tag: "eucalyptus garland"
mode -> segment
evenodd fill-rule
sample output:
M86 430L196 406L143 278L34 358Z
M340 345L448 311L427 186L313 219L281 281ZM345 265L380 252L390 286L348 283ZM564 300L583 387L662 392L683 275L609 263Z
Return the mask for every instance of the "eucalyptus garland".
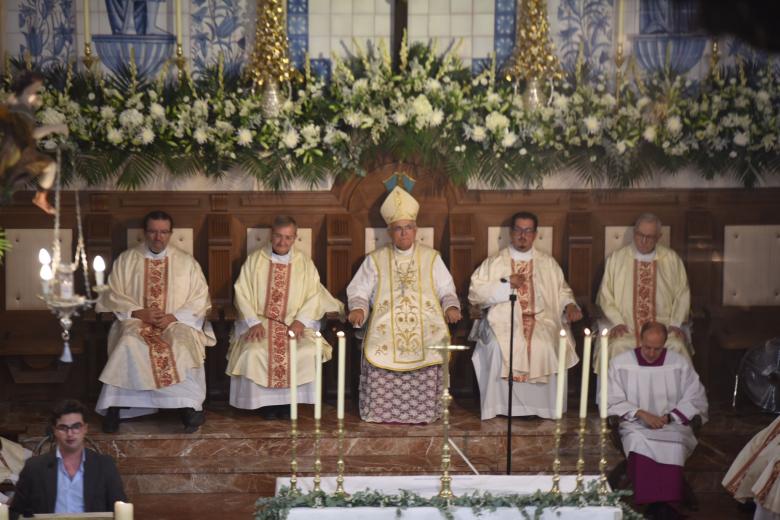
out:
M780 83L777 66L751 67L743 64L696 82L667 73L645 79L631 73L616 91L609 78L587 74L580 66L568 77L550 84L548 101L536 107L524 103L521 86L502 79L493 65L474 77L451 49L441 55L433 45L403 43L396 68L384 43L346 59L334 58L329 82L311 73L307 65L299 81L290 85L278 117L266 118L261 111L262 93L253 89L251 74L227 74L219 64L197 78L187 77L180 82L166 69L155 79L140 78L132 64L115 76L73 72L69 67L48 68L49 88L38 116L42 124L68 123L76 174L89 184L105 183L134 190L164 172L174 176L252 175L268 189L286 189L294 180L312 186L326 179L364 175L376 161L389 158L428 166L460 185L472 180L494 188L516 185L536 186L550 173L567 168L587 182L626 188L659 173L673 174L684 168L697 168L706 179L731 175L749 187L780 170Z
M507 494L495 495L489 492L475 492L471 494L458 496L449 501L438 497L426 498L409 491L401 490L399 494L385 494L381 492L368 490L357 492L345 497L316 492L306 494L290 495L288 487L283 487L275 497L257 499L256 506L255 520L285 520L292 508L311 508L334 507L342 508L367 507L396 508L399 518L403 509L415 507L431 507L439 510L442 518L449 520L453 518L452 507L468 507L478 516L485 513L494 511L498 508L516 508L524 519L540 518L544 508L600 506L621 508L624 518L630 520L639 520L644 518L621 500L632 493L628 491L612 491L602 496L597 492L597 482L590 483L584 493L557 494L539 491L533 494ZM533 508L534 516L529 515L525 508Z

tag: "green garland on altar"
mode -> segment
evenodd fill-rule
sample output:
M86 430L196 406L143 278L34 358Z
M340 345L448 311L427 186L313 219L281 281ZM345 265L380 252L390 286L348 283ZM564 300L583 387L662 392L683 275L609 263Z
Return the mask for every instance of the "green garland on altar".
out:
M334 59L329 83L304 70L302 83L293 83L277 118L265 118L261 111L262 93L253 90L250 76L226 76L220 66L207 70L200 78L166 82L167 69L153 82L137 77L132 63L123 74L108 77L74 72L62 67L48 70L49 86L39 118L45 124L68 122L76 174L90 184L104 183L134 190L164 172L177 177L200 173L210 177L249 174L269 189L285 189L295 180L312 186L327 179L361 175L383 160L409 161L432 167L458 185L471 181L492 188L539 185L546 175L564 168L573 171L586 182L626 188L659 173L673 174L684 168L696 168L704 178L733 177L750 187L780 170L780 81L776 67L746 71L744 66L714 74L697 85L670 74L624 82L617 93L604 76L588 79L581 66L569 77L556 83L548 103L527 108L513 85L498 77L494 66L473 78L452 49L439 56L434 45L402 45L398 70L393 69L387 48L383 45L347 60Z
M438 497L426 498L412 492L402 490L396 495L368 490L357 492L345 497L312 492L307 494L291 495L287 494L288 488L283 487L277 496L257 499L256 506L255 520L285 520L292 508L339 507L343 508L368 507L396 508L399 517L403 509L414 507L432 507L440 510L442 518L449 520L453 518L451 507L469 507L476 516L493 511L501 507L517 508L524 519L539 518L544 508L600 506L614 507L622 509L624 519L630 520L640 520L644 518L621 499L631 494L631 491L612 491L603 496L598 495L597 482L591 482L584 493L558 494L539 491L529 495L512 494L504 495L495 495L489 492L475 492L471 494L458 496L449 501ZM525 507L534 508L534 516L530 517Z

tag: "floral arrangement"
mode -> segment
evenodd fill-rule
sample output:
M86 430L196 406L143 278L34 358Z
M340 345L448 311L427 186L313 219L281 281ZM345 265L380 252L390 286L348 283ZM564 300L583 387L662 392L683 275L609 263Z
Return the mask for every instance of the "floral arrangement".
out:
M334 59L331 79L327 83L305 67L301 81L291 85L278 117L266 119L262 112L262 92L254 92L249 74L225 73L221 65L209 70L200 78L168 81L165 70L155 82L136 77L132 63L124 74L108 77L74 73L62 68L49 69L50 85L39 118L42 123L68 122L75 174L90 183L108 182L122 188L136 188L165 170L173 175L251 174L269 189L283 189L296 179L312 186L329 177L364 175L373 162L387 158L420 163L460 184L471 180L493 187L539 184L546 174L568 167L585 180L624 188L659 172L672 174L684 167L696 167L704 177L735 176L747 187L780 170L780 81L774 68L747 71L743 66L716 74L698 84L668 75L625 82L617 90L602 75L590 82L579 66L573 75L553 84L549 98L537 106L529 106L515 85L500 78L494 65L473 78L456 56L455 48L439 56L434 45L402 45L397 69L383 43L346 60Z
M369 507L396 508L399 518L402 510L411 507L431 507L439 510L443 519L454 519L452 507L469 507L476 516L493 511L500 507L518 509L519 516L525 519L540 518L544 508L597 506L618 508L622 510L624 518L631 520L641 520L642 515L634 511L622 498L632 493L628 491L612 491L602 496L597 492L597 483L591 482L587 489L582 493L559 494L539 491L529 495L514 494L504 495L495 495L489 492L477 492L467 495L457 496L450 500L443 499L437 496L427 498L403 489L396 495L389 495L378 491L364 490L348 496L329 495L322 492L310 492L306 494L290 495L284 486L275 497L257 499L256 506L255 520L285 520L292 508L309 508L338 507L342 508ZM526 508L531 508L531 515Z

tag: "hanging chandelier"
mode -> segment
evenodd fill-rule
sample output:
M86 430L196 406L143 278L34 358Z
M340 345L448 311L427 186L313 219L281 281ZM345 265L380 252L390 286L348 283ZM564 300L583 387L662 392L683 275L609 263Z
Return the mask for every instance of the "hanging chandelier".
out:
M73 361L70 345L70 333L74 317L78 316L79 312L91 308L98 299L93 297L93 290L96 295L107 289L104 280L105 263L102 257L96 256L93 261L93 269L95 273L95 287L91 288L89 282L90 278L84 239L78 189L74 191L78 240L73 262L66 262L62 260L60 247L61 197L61 149L57 148L57 165L55 195L55 217L51 253L43 247L39 252L38 259L41 264L40 274L41 282L41 298L53 314L57 317L62 328L63 349L59 362L69 363ZM84 295L76 292L74 276L80 265L82 269L84 281Z

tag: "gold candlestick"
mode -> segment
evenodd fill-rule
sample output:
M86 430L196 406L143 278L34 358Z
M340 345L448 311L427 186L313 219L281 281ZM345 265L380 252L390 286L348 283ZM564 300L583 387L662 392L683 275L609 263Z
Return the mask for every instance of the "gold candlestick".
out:
M584 450L586 426L586 418L581 417L579 421L578 453L578 458L576 467L577 471L575 490L576 493L580 493L584 492L583 475L585 463L584 460Z
M443 431L443 438L442 455L440 485L439 497L448 500L454 498L451 486L452 478L449 473L451 461L449 442L449 406L452 399L449 390L449 351L466 350L468 347L456 345L447 345L443 346L429 346L428 349L437 350L442 354L443 376L443 391L441 399L442 405Z
M624 52L623 45L622 41L617 44L615 59L616 71L615 92L615 96L617 101L616 106L619 106L621 87L622 89L623 72L622 68L625 61L624 56Z
M558 495L560 494L560 455L561 425L562 419L558 418L555 422L554 443L553 479L552 477L553 484L551 489L551 493Z
M711 45L710 66L710 72L715 80L720 80L720 71L719 62L720 54L718 40L713 40Z
M290 495L297 495L301 493L297 486L297 475L296 477L298 463L297 462L297 440L298 436L297 419L291 419L291 457L290 470L291 468L290 487L288 493Z
M600 472L598 490L599 495L603 498L608 492L608 486L606 472L607 463L606 456L606 441L608 433L607 420L606 418L601 418L600 437L600 449L599 472Z
M317 418L314 420L315 426L314 458L315 456L314 465L314 481L313 490L318 493L322 491L321 486L321 477L320 473L321 469L320 450L321 433L320 424L321 420Z
M344 432L344 419L340 417L337 421L338 425L337 452L338 450L337 469L336 489L334 495L342 497L348 496L348 494L344 488L344 465L343 454Z
M185 65L186 67L186 62L183 51L183 47L181 43L177 43L176 48L176 56L175 61L178 70L177 75L179 81L182 82L184 79L186 74Z
M84 45L84 56L82 60L84 65L87 70L91 70L92 66L97 62L96 57L93 53L91 42L86 42Z

